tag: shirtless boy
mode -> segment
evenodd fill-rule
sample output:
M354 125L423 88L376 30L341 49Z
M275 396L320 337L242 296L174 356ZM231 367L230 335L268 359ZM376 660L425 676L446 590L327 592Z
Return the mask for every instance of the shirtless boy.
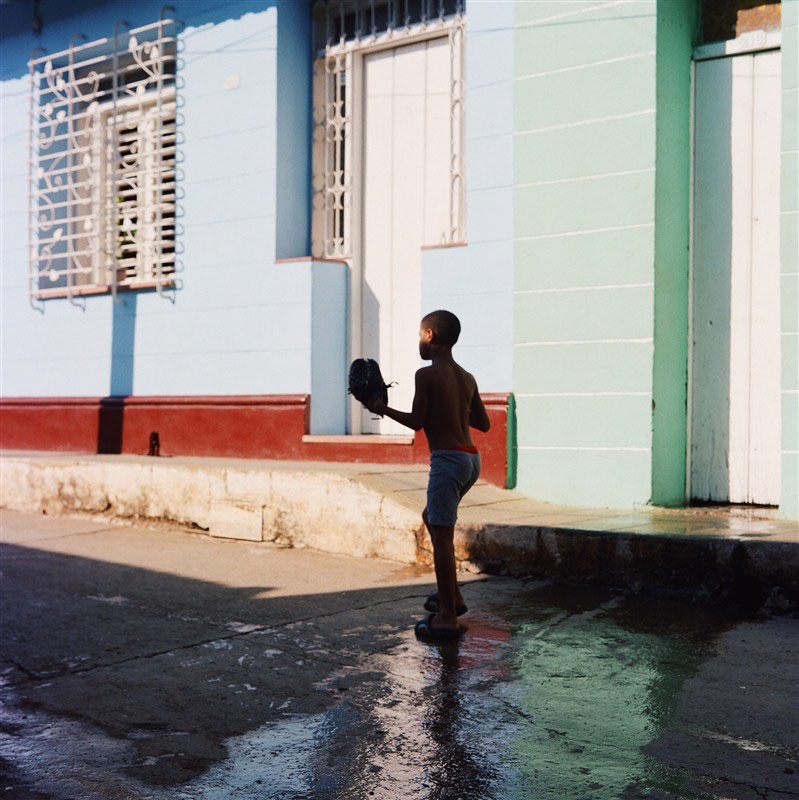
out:
M439 310L426 315L421 321L419 347L420 357L433 363L418 370L415 377L415 394L410 413L395 410L379 400L370 409L416 431L424 428L431 453L426 507L422 517L432 539L438 593L428 598L424 608L434 612L416 625L417 636L435 639L457 638L465 629L456 618L467 610L457 582L454 552L454 530L459 502L479 477L481 466L480 457L470 435L470 426L484 432L489 430L490 422L474 378L454 361L451 350L460 335L460 322L452 312Z

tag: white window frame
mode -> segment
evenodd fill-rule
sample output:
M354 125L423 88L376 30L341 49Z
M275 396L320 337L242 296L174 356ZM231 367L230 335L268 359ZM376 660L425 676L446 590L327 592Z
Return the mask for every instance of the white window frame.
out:
M91 119L92 151L98 155L99 168L95 173L92 189L92 205L97 210L98 244L93 251L93 270L98 283L114 281L111 271L116 271L116 288L132 288L171 283L174 271L175 183L175 90L170 87L157 97L151 92L142 98L96 107ZM119 128L135 127L136 133L124 143L120 142ZM123 156L120 151L122 144L127 145L127 155ZM121 170L121 162L127 162L129 168Z
M313 65L313 106L312 255L317 258L350 260L358 254L360 229L358 215L360 196L359 154L362 146L361 76L364 57L379 51L447 36L450 43L450 226L446 239L436 245L459 244L466 241L465 220L465 18L462 13L447 17L434 17L431 21L401 28L389 29L382 33L328 45Z
M69 49L30 60L30 85L29 293L33 307L43 311L43 299L66 296L74 304L81 295L111 292L115 298L119 289L156 288L160 294L175 286L176 258L176 97L177 21L163 18L149 25L123 31L118 22L111 37L78 44L73 36ZM120 134L121 125L135 129L133 136ZM127 198L119 207L117 197Z

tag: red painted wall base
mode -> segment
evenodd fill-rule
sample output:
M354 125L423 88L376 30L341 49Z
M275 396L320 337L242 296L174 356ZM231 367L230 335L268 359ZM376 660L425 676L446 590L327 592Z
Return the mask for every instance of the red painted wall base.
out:
M158 431L162 455L218 456L223 457L403 464L428 463L427 440L421 431L411 444L392 444L303 442L303 435L308 432L311 398L307 395L279 395L272 396L115 397L101 398L0 398L0 448L12 450L147 454L151 431ZM492 423L491 430L486 434L473 431L474 440L482 455L484 479L503 487L507 477L507 394L482 395Z

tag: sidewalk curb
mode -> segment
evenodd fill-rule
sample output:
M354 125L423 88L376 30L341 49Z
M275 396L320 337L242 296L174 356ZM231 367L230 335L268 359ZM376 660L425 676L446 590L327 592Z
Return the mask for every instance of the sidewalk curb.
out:
M86 512L122 518L167 520L208 532L212 536L260 541L357 557L378 557L409 564L432 565L432 549L414 500L403 499L403 493L386 491L367 476L330 469L321 464L289 465L230 462L171 462L166 460L8 455L3 457L0 505L11 510L55 515ZM777 611L799 611L799 542L714 535L675 535L587 530L514 521L506 524L470 523L465 512L455 535L456 558L461 568L471 572L537 577L637 591L665 591L733 602L753 610L764 606Z
M418 514L343 474L311 468L288 470L233 466L175 465L165 460L114 462L75 458L70 460L5 456L2 460L2 480L0 484L0 505L11 510L58 515L76 512L98 513L121 518L167 520L208 532L212 536L270 542L289 547L308 547L327 552L362 557L378 557L405 563L417 563L417 533L422 523Z
M679 593L699 598L728 599L753 610L765 605L774 610L799 611L799 545L787 542L727 538L598 531L530 525L486 525L456 530L456 555L466 556L483 571L495 574L552 578L563 581L605 586L638 592L650 591Z

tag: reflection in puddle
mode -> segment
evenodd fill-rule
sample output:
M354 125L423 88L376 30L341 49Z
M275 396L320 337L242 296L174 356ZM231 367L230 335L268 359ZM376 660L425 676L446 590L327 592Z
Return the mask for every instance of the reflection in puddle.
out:
M42 760L41 776L71 761L69 791L80 781L111 775L116 791L74 796L183 800L326 800L537 800L581 798L600 800L649 796L692 797L678 769L662 765L643 749L670 724L683 682L710 655L723 624L689 609L647 605L645 600L547 589L508 592L502 602L493 588L493 609L468 614L469 633L461 641L430 645L418 642L410 629L398 634L395 624L367 629L348 626L327 637L316 627L294 627L266 636L254 633L236 644L244 650L203 648L210 658L228 657L243 673L235 688L253 698L273 691L269 722L240 736L214 738L215 731L172 727L154 732L167 742L145 751L138 745L152 733L147 729L127 729L124 740L114 740L77 722L66 723L71 741L82 743L78 752L63 741L50 749L58 724L42 713L40 736L26 735L26 751L1 750L12 761ZM190 766L191 739L201 735L210 738L221 754L171 785L149 783L145 768L176 755ZM268 669L270 676L287 675L285 684L250 684ZM336 648L351 640L352 656L336 661ZM322 705L302 707L301 697L314 694ZM356 643L367 642L372 652L362 652Z

